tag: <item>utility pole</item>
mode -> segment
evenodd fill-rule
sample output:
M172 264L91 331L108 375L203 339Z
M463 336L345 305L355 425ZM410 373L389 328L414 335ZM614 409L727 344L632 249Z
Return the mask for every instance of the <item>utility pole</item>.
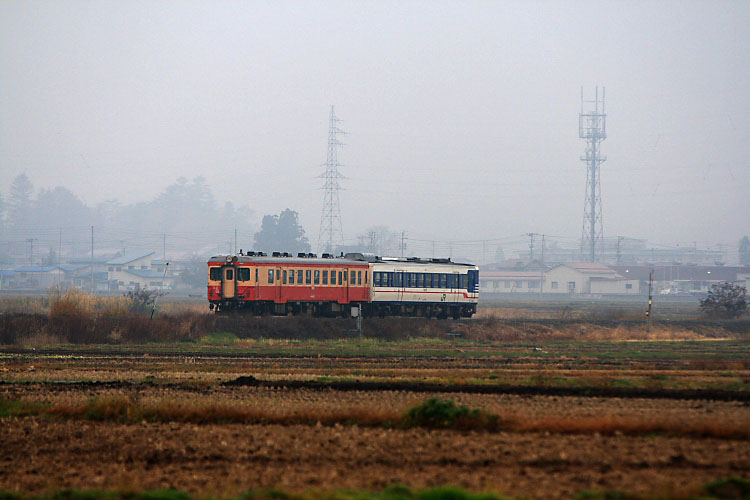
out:
M536 233L527 233L527 235L530 239L529 243L530 255L529 262L533 261L534 255L534 240Z
M540 297L542 296L543 292L544 279L545 267L544 261L545 239L545 234L541 234L542 238L540 266Z
M651 325L651 319L652 301L653 279L654 272L652 268L649 277L649 289L648 308L646 312L647 322L647 330L650 331Z
M93 294L95 290L94 269L94 227L92 224L91 229L91 259L90 263L91 273L91 290Z
M579 158L587 164L587 177L581 245L582 255L588 253L588 262L595 262L597 255L597 247L601 252L603 245L603 234L600 177L600 166L607 158L600 154L600 144L606 137L605 90L603 86L601 100L599 98L598 86L596 88L594 101L584 101L583 88L581 88L581 111L579 115L579 137L586 141L585 154ZM584 113L584 102L594 107Z
M338 135L346 133L337 126L340 120L336 117L333 104L330 111L327 156L325 166L326 170L320 177L325 179L323 188L325 193L318 240L318 246L321 251L333 252L336 245L343 245L343 235L339 197L340 186L339 179L345 178L337 169L341 166L337 158L337 148L343 144L338 140Z

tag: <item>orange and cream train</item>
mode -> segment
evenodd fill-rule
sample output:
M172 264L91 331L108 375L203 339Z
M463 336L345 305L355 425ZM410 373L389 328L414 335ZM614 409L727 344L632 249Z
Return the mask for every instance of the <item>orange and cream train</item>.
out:
M360 253L351 253L335 258L327 254L319 258L313 254L299 254L295 257L276 252L271 256L258 252L241 253L237 255L221 255L212 257L208 262L208 298L211 309L218 311L243 310L253 314L310 314L318 316L349 316L354 308L365 316L416 316L446 318L470 317L475 313L479 297L479 271L477 266L452 262L448 259L382 258Z

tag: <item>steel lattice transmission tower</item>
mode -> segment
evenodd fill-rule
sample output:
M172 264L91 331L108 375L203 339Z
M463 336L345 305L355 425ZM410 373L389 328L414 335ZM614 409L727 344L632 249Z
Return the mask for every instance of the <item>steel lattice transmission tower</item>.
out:
M587 164L587 179L581 245L581 255L587 255L588 262L595 262L598 252L603 251L603 233L600 178L600 166L607 158L600 154L600 144L606 137L605 88L602 88L601 101L599 97L598 86L596 88L594 101L584 101L583 88L581 88L581 111L579 115L579 137L586 141L585 154L579 158ZM588 109L584 112L584 103Z
M346 178L337 170L340 165L337 158L337 148L343 144L338 140L338 135L346 133L338 127L339 118L337 120L333 104L330 112L327 156L325 165L326 170L320 177L324 178L324 201L318 241L318 247L327 252L333 252L336 246L343 245L343 236L339 198L340 185L338 180Z

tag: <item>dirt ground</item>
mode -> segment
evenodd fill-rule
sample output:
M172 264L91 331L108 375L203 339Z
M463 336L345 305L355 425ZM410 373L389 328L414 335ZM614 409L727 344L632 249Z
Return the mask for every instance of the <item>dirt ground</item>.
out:
M34 494L66 487L128 489L175 488L201 495L226 496L259 486L284 488L288 490L354 488L379 489L395 483L418 487L452 484L479 491L485 490L537 498L566 499L586 489L616 489L645 494L683 494L696 491L701 484L721 477L750 475L750 447L747 442L684 438L541 434L489 434L446 431L367 429L354 427L154 424L125 425L82 421L49 422L33 418L5 420L0 427L0 488Z
M289 490L358 488L378 490L398 482L416 488L449 485L535 499L570 499L583 490L622 490L645 496L682 497L697 493L702 484L727 477L750 477L750 443L746 440L640 435L561 434L556 432L494 433L415 429L408 430L339 426L270 425L94 422L83 419L0 418L0 489L38 495L63 488L140 490L158 488L175 488L201 496L224 497L259 487L275 487ZM108 380L138 381L155 372L152 360L147 357L119 368L117 359L75 360L52 358L20 363L9 357L3 362L0 399L38 401L56 405L83 405L91 397L123 397L145 405L167 402L195 406L228 405L266 409L284 414L315 411L333 413L341 409L378 412L400 412L434 395L404 391L345 391L225 386L216 381L215 363L237 364L221 373L223 379L246 370L245 361L211 360L212 365L180 364L180 379L195 381L195 387L137 383L134 388L73 384L72 380L95 380L100 373ZM743 401L541 396L450 393L439 395L492 413L537 417L663 419L696 423L724 421L727 425L750 424L750 405ZM308 360L310 367L289 369L289 377L303 379L331 367L328 360ZM383 366L395 359L371 359L353 363L349 370ZM455 361L470 368L477 360ZM283 372L285 360L274 360Z

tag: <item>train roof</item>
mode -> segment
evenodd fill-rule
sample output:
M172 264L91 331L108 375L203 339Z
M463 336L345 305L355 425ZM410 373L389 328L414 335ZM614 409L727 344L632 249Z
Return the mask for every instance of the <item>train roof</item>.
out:
M301 265L307 264L361 266L368 263L365 261L343 258L296 257L270 256L225 255L218 255L210 258L208 262L226 262L249 263L279 263Z
M269 256L260 253L256 254L252 255L218 255L210 258L209 262L233 262L248 263L277 263L345 265L361 265L365 263L404 265L442 265L476 267L474 264L453 262L448 258L391 257L378 257L373 254L359 253L348 253L341 257L334 257L324 253L322 257L318 257L314 254L299 254L295 258L291 254L275 252L275 255Z

